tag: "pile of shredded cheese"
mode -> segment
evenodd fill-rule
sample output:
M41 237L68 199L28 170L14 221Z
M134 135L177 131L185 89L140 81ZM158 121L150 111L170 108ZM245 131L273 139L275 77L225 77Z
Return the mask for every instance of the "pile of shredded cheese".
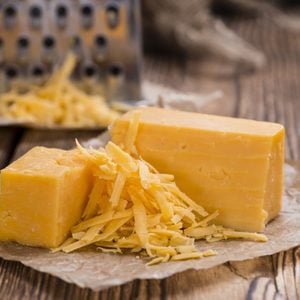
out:
M0 115L7 118L48 127L58 126L67 127L106 127L118 116L117 112L109 108L103 97L96 95L88 95L73 84L69 79L72 72L76 64L76 58L73 54L69 54L61 68L55 72L49 80L42 86L35 86L31 85L26 88L26 92L22 93L17 89L13 89L6 93L0 95Z
M77 143L80 154L92 168L95 179L94 185L80 223L71 229L72 236L65 241L56 251L72 252L77 249L93 244L104 252L122 253L130 251L151 257L150 265L171 260L181 260L216 255L214 250L200 252L195 245L195 240L203 239L209 242L213 242L230 238L243 238L258 241L266 241L267 237L262 234L234 231L212 223L218 212L208 214L205 209L193 201L176 186L173 175L158 173L155 168L141 158L137 153L134 143L138 128L139 111L133 114L127 134L124 150L110 141L104 149L97 150L93 149L84 149Z

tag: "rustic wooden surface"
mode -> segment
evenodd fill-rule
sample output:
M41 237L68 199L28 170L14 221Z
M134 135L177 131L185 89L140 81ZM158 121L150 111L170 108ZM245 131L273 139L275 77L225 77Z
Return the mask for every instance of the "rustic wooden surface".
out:
M229 68L184 58L170 58L146 57L145 78L187 91L208 92L218 89L224 90L224 98L204 108L205 112L279 122L286 126L286 158L291 159L300 159L300 120L298 116L300 109L300 34L287 32L278 28L266 20L259 19L231 22L231 26L244 37L266 53L268 58L268 65L262 72L251 74L238 74ZM163 280L139 280L97 293L87 289L82 289L49 275L35 271L19 263L0 260L0 299L193 299L300 299L300 247L285 252L241 262L231 262L205 271L188 271ZM75 137L82 141L95 136L96 132L77 131L73 132L24 130L13 128L0 128L0 167L3 167L35 145L42 145L69 148L73 146Z

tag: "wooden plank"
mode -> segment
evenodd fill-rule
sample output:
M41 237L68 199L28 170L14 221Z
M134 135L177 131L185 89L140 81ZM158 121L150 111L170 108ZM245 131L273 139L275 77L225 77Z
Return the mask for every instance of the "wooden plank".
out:
M241 106L240 116L250 118L261 120L273 121L282 123L286 129L286 155L287 159L300 159L300 127L297 113L300 108L299 95L300 97L300 89L299 80L300 72L299 68L300 64L300 38L298 34L292 32L288 32L275 26L271 26L266 20L258 19L256 22L250 21L241 23L240 26L236 26L237 31L248 38L251 43L266 53L268 61L266 68L258 73L246 76L239 76L238 79L241 89L240 108Z
M294 54L300 51L300 41L299 36L292 33L288 33L280 29L268 26L267 22L258 19L255 27L261 30L251 35L251 31L255 30L253 24L245 22L238 29L241 33L245 30L252 38L252 42L262 49L267 54L268 60L268 67L263 71L251 76L240 76L236 79L240 90L240 110L237 116L262 120L278 122L282 123L286 129L286 159L300 159L300 123L296 116L300 108L299 99L300 92L299 79L299 75L300 56ZM294 253L298 253L299 247L273 256L273 276L257 278L255 283L257 292L253 295L258 295L263 289L266 299L273 298L272 293L278 298L296 299L299 295L299 275L294 271L299 267L294 258Z
M18 143L22 135L23 131L24 130L16 128L8 127L3 127L1 128L0 129L0 169L1 169L7 165L13 155L15 147Z
M38 272L28 267L23 266L21 263L11 262L3 260L0 260L0 282L2 282L0 292L0 299L96 299L98 294L88 289L81 289L74 285L69 284L51 275Z
M75 138L82 142L95 137L100 134L101 131L73 130L57 130L53 131L49 130L27 130L22 137L16 149L13 159L15 159L22 155L30 149L35 146L41 146L57 148L66 149L70 149L75 147Z

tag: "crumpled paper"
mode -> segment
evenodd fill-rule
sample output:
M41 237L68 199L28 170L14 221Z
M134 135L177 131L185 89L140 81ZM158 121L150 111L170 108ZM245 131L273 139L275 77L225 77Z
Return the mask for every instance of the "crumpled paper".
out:
M198 112L206 105L213 101L223 98L223 93L221 90L217 90L208 94L188 93L184 93L175 89L168 87L164 85L158 84L148 81L144 81L142 85L143 95L145 100L137 102L139 106L156 106L165 108L176 109L187 111Z
M200 111L202 107L216 100L220 99L223 95L222 91L217 90L209 94L188 93L184 93L178 90L146 80L142 84L142 88L143 100L130 103L115 103L115 106L122 110L127 110L141 106L155 106L167 108L178 109L189 111ZM57 125L48 126L48 127L39 125L34 123L8 119L0 115L0 127L9 126L21 126L29 128L58 130L65 129L69 130L76 129L81 129L96 130L103 129L103 126L99 127L64 127Z
M239 261L276 253L300 245L300 162L289 162L285 164L285 189L283 199L283 207L280 215L267 226L265 232L269 239L267 243L261 243L242 240L230 240L213 243L208 243L201 241L195 243L200 250L215 249L219 255L200 259L175 262L170 262L152 266L146 266L147 259L139 257L135 255L126 255L102 253L95 250L79 251L71 254L59 253L52 254L48 250L23 246L12 243L0 243L0 256L5 259L19 261L25 265L40 271L49 273L62 279L68 282L76 284L81 287L86 287L95 290L101 290L113 286L123 284L135 279L161 279L182 271L190 269L205 269L210 268L228 261Z

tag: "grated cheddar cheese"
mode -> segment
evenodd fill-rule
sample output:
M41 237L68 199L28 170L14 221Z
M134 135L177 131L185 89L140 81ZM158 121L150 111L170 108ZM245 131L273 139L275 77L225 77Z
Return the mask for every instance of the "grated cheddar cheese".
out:
M7 118L36 124L40 126L53 127L53 126L72 127L106 127L118 116L117 112L109 108L103 97L96 95L89 95L75 86L69 79L70 76L76 64L76 58L73 54L69 54L61 68L55 72L52 76L44 85L39 87L32 85L26 88L27 92L22 92L17 89L13 89L1 95L0 96L0 115Z
M82 156L94 171L95 183L81 221L71 229L72 236L59 247L52 251L63 251L67 253L89 245L94 245L104 252L123 253L124 251L139 252L151 258L148 265L171 261L200 258L217 254L214 250L200 251L195 247L195 240L203 239L210 242L234 238L243 238L263 242L267 240L265 235L256 233L240 232L214 225L213 220L218 216L218 212L208 214L203 207L197 204L178 188L172 175L159 173L148 163L143 160L136 152L134 144L138 128L139 112L135 111L129 125L126 142L123 149L111 142L103 149L98 150L83 148L77 141L77 146Z

